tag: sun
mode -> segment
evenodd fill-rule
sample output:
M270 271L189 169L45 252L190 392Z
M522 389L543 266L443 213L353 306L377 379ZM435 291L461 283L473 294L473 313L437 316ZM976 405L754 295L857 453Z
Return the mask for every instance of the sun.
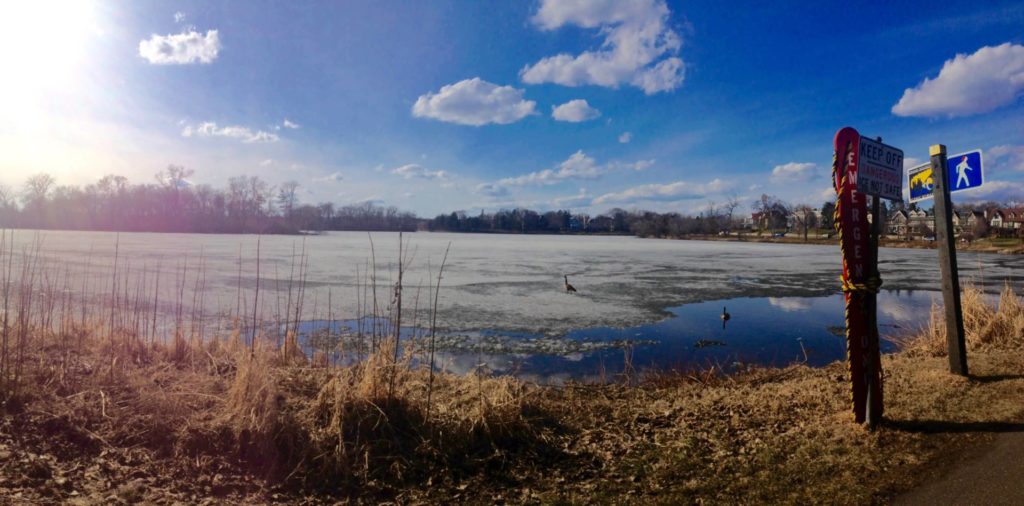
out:
M4 3L0 10L0 65L3 69L4 77L0 82L0 103L20 108L47 98L48 94L78 85L76 79L88 64L91 41L98 33L96 22L96 5L90 0L24 0Z

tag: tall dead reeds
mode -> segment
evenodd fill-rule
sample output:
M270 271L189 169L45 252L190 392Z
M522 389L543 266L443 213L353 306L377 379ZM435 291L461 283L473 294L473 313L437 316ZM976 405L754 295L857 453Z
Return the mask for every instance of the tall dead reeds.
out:
M996 305L988 301L992 297L973 284L965 284L962 290L961 299L966 343L969 349L978 350L989 348L1024 347L1024 304L1008 282L1001 292ZM946 344L946 329L943 310L939 304L933 304L927 323L921 331L913 335L896 339L906 351L913 353L922 353L934 356L943 356L947 353Z

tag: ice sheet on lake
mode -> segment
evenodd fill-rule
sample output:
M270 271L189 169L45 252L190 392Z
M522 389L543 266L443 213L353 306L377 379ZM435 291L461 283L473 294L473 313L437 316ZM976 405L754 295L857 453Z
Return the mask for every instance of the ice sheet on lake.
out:
M656 240L619 237L416 233L405 235L415 252L412 268L406 273L403 320L425 322L429 287L449 241L451 249L440 292L438 325L453 332L492 329L558 336L571 329L605 326L624 327L655 321L667 315L665 308L698 301L742 297L805 297L838 293L840 258L837 246L705 241ZM166 303L175 299L174 275L187 265L193 273L202 255L206 276L205 314L230 314L248 304L250 314L255 284L256 235L225 235L121 233L119 240L119 258L138 276L146 269L151 277L158 264L162 273L161 300ZM367 233L340 232L308 237L264 236L261 240L260 312L269 320L277 312L276 305L285 303L292 259L305 247L309 269L303 319L326 318L329 289L335 318L355 318L357 297L368 293L355 275L365 276L371 254ZM115 243L114 233L43 231L43 252L73 272L88 266L92 273L85 283L98 293L107 282ZM882 249L880 269L887 289L934 290L939 288L935 250ZM1020 288L1024 277L1024 257L960 252L961 275L997 291L1007 279ZM373 233L379 300L386 306L396 274L398 233ZM563 274L579 291L574 294L564 293ZM21 231L17 236L20 243L30 243L33 233ZM242 256L242 291L238 291L239 249ZM191 284L186 287L185 306L191 305Z

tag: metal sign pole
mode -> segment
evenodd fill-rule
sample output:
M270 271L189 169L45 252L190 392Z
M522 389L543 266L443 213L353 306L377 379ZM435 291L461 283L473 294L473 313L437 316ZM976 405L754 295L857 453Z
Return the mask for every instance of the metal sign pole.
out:
M877 323L877 291L869 291L865 298L866 316L868 320L867 348L868 352L865 357L867 374L867 396L865 404L865 420L869 429L874 429L880 421L882 413L881 380L880 338ZM871 211L871 221L869 245L869 268L873 279L880 279L880 274L878 268L878 254L880 231L880 199L877 195L872 200Z
M938 144L930 147L929 151L934 178L934 203L936 236L941 274L947 336L947 343L950 372L964 376L968 374L961 302L961 296L956 257L954 231L952 221L952 205L950 194L946 145Z

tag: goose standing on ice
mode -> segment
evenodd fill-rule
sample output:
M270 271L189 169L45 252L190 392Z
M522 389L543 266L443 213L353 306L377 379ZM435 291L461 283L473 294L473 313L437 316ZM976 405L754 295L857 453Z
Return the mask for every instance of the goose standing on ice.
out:
M575 293L578 291L568 282L567 277L567 275L564 275L564 279L565 289L567 293Z

